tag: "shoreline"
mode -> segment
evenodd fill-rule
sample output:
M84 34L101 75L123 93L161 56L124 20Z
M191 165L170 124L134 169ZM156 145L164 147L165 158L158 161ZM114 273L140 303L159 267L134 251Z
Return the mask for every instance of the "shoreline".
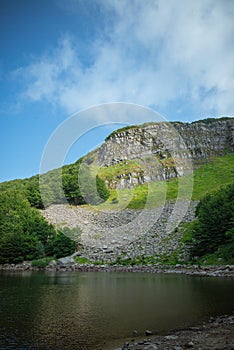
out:
M230 350L234 348L234 311L230 315L226 315L215 317L210 317L209 321L198 325L176 330L173 330L163 335L153 335L145 336L145 339L139 340L132 339L128 342L125 343L120 347L114 350L141 350L145 349L152 350L163 350L167 349L173 350L194 349L198 350L209 349L223 349Z
M173 266L169 265L152 265L142 266L138 265L132 266L114 265L102 264L104 265L84 264L76 264L64 265L54 264L53 266L49 265L45 267L36 267L32 266L29 262L18 264L0 264L0 271L37 271L60 272L115 272L138 273L149 273L178 274L199 276L218 277L223 277L234 278L234 265L201 266L195 265L178 265Z

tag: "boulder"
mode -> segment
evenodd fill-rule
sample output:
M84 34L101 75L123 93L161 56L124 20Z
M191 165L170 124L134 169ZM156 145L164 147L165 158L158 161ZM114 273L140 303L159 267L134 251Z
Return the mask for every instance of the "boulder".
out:
M75 261L73 257L69 256L67 257L65 257L58 259L58 264L61 266L73 266L75 263Z
M149 330L145 330L145 335L148 336L152 335L153 333L153 332Z
M50 267L55 267L57 264L58 263L54 260L51 260L48 265Z

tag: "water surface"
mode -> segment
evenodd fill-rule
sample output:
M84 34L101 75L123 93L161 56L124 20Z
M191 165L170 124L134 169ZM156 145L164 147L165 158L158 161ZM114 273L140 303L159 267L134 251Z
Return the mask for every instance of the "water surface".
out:
M69 349L110 349L120 344L127 339L132 340L132 330L138 330L139 336L143 336L145 330L149 329L156 333L161 333L169 330L194 324L206 320L211 316L228 313L234 310L234 281L220 278L174 275L138 273L81 273L73 272L59 273L37 272L1 272L0 277L0 349L32 349L36 350L43 349L54 350Z

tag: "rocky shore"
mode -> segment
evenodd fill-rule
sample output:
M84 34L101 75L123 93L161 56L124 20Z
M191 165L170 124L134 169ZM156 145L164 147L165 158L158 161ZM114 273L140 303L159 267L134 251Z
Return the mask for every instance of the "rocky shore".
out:
M126 343L116 350L163 350L172 350L195 349L199 350L212 349L234 349L234 312L230 315L219 316L215 318L211 317L209 322L199 325L180 330L176 330L164 335L153 336L150 331L146 331L146 339L136 341L133 339L128 343Z
M177 265L173 266L167 265L161 265L159 264L143 266L138 265L134 266L112 265L105 264L101 265L89 264L78 264L73 260L67 261L62 259L68 259L63 257L59 262L51 261L49 265L45 267L38 267L32 266L30 262L26 262L21 264L4 264L0 265L0 271L42 271L67 272L71 271L78 272L116 272L139 273L155 273L178 274L190 275L199 276L223 277L234 278L234 265L207 266L189 265Z

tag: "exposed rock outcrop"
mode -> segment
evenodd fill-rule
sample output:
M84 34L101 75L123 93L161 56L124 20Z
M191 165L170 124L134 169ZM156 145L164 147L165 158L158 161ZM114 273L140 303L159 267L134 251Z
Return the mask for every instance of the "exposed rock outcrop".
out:
M187 173L192 171L192 166L196 165L205 161L212 156L222 155L226 152L234 152L234 118L226 120L218 120L207 123L201 121L192 123L181 123L177 122L169 123L152 123L140 126L132 127L114 132L97 151L97 163L101 166L107 167L121 163L124 164L130 160L134 160L138 168L138 172L127 172L118 175L116 179L112 179L106 182L110 187L119 189L132 187L147 182L170 179L170 178L183 176Z
M187 158L189 155L193 160L197 160L207 158L213 155L222 155L225 151L234 152L234 118L228 120L219 120L208 123L203 123L202 121L191 123L180 123L176 122L168 123L156 123L144 126L134 127L130 128L125 131L118 131L108 138L104 144L98 149L98 161L102 166L114 164L122 160L138 159L140 157L150 156L157 153L162 158L167 157L168 153L175 158Z

